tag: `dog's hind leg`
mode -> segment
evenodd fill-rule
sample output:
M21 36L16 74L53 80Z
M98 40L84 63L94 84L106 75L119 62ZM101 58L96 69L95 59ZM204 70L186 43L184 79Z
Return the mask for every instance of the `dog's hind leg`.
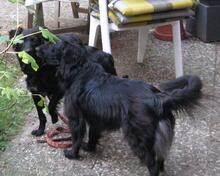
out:
M171 146L174 133L173 129L174 129L175 120L173 114L167 111L166 116L164 116L164 120L160 120L158 123L156 130L155 138L154 149L156 152L157 157L160 168L160 171L163 172L164 170L164 160L167 156Z
M88 143L83 143L82 148L86 151L90 152L94 152L96 151L96 147L98 143L98 141L101 136L100 134L101 134L100 130L96 127L91 125L89 129L89 136Z
M43 112L43 107L38 106L38 102L42 99L37 95L32 95L32 96L35 106L36 107L39 119L39 126L37 130L33 130L31 133L32 135L39 136L44 134L45 127L47 119L46 121L46 117Z
M164 167L164 160L160 159L159 161L158 159L159 168L161 172L164 172L165 168Z
M154 134L155 128L152 124L148 122L148 124L143 120L144 121L139 121L138 122L137 117L131 117L129 121L125 122L122 126L123 131L126 139L127 139L128 143L135 155L137 155L142 163L146 165L149 171L150 175L151 176L159 176L160 171L159 167L159 163L156 159L156 152L155 152L153 147L154 143Z

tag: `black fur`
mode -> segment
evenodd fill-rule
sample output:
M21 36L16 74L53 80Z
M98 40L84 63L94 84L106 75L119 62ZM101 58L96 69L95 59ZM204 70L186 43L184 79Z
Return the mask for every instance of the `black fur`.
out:
M57 106L60 100L64 96L64 91L58 84L58 79L56 75L57 69L57 64L53 58L57 58L61 57L60 53L65 45L77 44L81 47L83 44L79 37L73 34L64 34L57 36L62 40L57 44L55 45L48 43L48 41L43 38L41 34L37 34L32 36L25 38L23 43L14 45L13 49L18 52L24 50L34 58L39 66L38 72L33 70L30 65L24 64L19 57L17 57L22 71L27 77L26 79L27 87L32 94L35 106L37 110L40 123L38 129L32 131L32 134L38 136L44 133L46 121L46 117L43 112L41 107L37 105L40 100L40 98L37 94L48 97L50 101L48 106L52 121L54 123L58 122L57 111ZM89 46L86 53L92 61L102 64L106 71L112 74L116 74L116 73L112 56ZM41 54L36 55L36 48L42 45L49 45L49 46L45 54L47 54L50 59L45 61L43 55ZM25 29L19 28L17 35L22 34L25 36L39 31L37 27L29 29ZM15 34L15 30L11 30L9 33L10 38L13 38ZM100 58L104 58L103 60Z
M86 49L76 44L70 47L65 47L63 51L61 60L56 60L60 63L58 71L61 83L65 86L64 105L64 111L69 120L69 126L71 130L73 145L72 149L64 151L65 156L70 159L75 159L79 157L80 146L89 151L95 151L99 139L103 130L116 130L121 127L131 149L148 168L151 176L158 176L160 172L164 170L164 161L171 144L174 133L175 119L172 111L182 110L186 108L190 108L190 104L195 104L201 93L202 84L200 79L195 76L184 76L173 81L165 84L163 92L153 86L142 81L131 80L117 77L106 73L100 65L89 61L85 56ZM89 140L86 146L82 143L86 130L85 122L89 123Z

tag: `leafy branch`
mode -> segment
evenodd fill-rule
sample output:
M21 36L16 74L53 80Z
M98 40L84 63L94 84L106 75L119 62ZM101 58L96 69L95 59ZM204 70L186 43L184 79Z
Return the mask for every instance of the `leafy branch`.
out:
M39 27L39 29L41 32L43 37L49 40L49 42L53 43L54 44L60 41L60 40L57 36L52 33L47 29L45 29L41 27Z
M8 0L9 2L14 3L19 3L23 5L25 4L25 0Z
M34 94L40 97L41 98L37 105L40 107L43 107L42 112L43 110L44 114L47 114L49 112L47 103L46 98L39 94Z
M21 57L21 61L26 64L30 64L33 70L36 71L40 68L39 67L35 59L25 51L16 52L12 52L8 50L14 45L23 43L25 38L35 35L40 34L51 43L55 43L61 40L57 37L57 36L53 34L47 29L40 27L38 32L35 32L27 35L19 34L18 36L18 31L20 27L19 22L19 17L18 4L24 4L26 0L9 0L10 2L15 3L16 3L17 7L17 27L14 35L12 39L9 39L9 37L4 35L5 36L0 36L0 44L3 43L9 43L6 48L2 51L0 51L0 55L12 53L17 54L20 59ZM8 98L7 99L11 100L12 99L16 99L20 96L24 96L23 92L20 89L7 87L0 87L0 96L4 96ZM48 112L48 109L45 97L38 95L42 99L38 102L38 106L43 107L45 108L43 109L45 113ZM11 75L6 71L0 71L0 81L4 78L8 79Z
M7 107L0 108L0 111L7 110L15 105L20 96L30 96L29 92L28 92L25 90L17 88L4 87L0 87L1 92L1 96L5 96L8 100L14 100L14 102L9 105L5 106ZM39 94L32 94L32 95L41 97L40 98L40 100L37 105L40 107L43 107L43 111L45 114L49 112L47 103L46 98Z
M18 57L21 58L23 63L27 64L31 64L32 69L35 71L36 71L40 68L39 67L37 64L35 59L30 55L26 52L24 51L20 51L22 52L18 52Z

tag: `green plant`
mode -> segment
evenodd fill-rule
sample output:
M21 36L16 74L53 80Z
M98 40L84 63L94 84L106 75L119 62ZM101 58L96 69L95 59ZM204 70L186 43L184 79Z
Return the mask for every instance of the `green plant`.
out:
M39 32L33 33L29 35L24 36L21 34L17 35L18 27L15 33L15 35L10 41L9 38L6 36L2 36L1 35L0 40L3 44L5 42L9 43L7 47L2 51L1 50L0 55L3 55L7 53L12 53L17 54L20 59L21 59L23 63L28 64L30 64L33 70L36 71L40 68L39 67L36 62L34 58L26 52L25 51L15 52L8 52L9 48L18 43L23 43L23 39L32 35L35 35L41 33L44 38L48 39L49 42L54 43L58 42L60 39L56 36L50 32L48 30L41 27L39 27ZM22 95L23 91L19 89L15 88L7 87L1 87L0 85L0 95L2 96L6 96L9 100L11 97L16 98L21 95ZM4 70L0 72L0 79L6 77L4 78L8 78L9 75L6 70ZM45 113L47 108L45 103L40 103L43 101L45 102L45 98L39 95L41 98L39 105L40 106L44 106L45 108Z
M0 86L3 90L0 92L5 95L0 95L0 151L4 151L7 145L7 142L14 133L15 135L17 131L23 122L24 118L27 114L31 110L33 106L31 104L31 98L27 95L27 91L20 88L19 90L17 87L16 81L21 75L17 64L6 63L4 58L0 58L0 72L1 76L0 81ZM7 92L11 92L12 93L7 93Z
M8 46L4 50L0 51L0 150L5 150L8 139L9 141L10 136L16 133L18 128L22 123L24 118L33 106L28 91L18 87L16 84L16 80L18 79L18 69L14 67L14 63L12 64L8 63L6 55L9 53L17 54L21 61L26 64L30 64L34 71L38 71L39 67L36 62L34 58L24 51L18 52L14 52L8 51L12 46L18 43L23 43L24 38L41 33L44 38L53 43L59 42L59 38L57 37L46 29L39 27L39 32L33 33L29 35L23 36L22 34L18 35L17 34L18 29L20 26L17 18L17 29L13 38L11 39L7 36L0 36L0 44L4 43L8 43ZM44 107L44 113L48 112L47 104L44 96L38 95L42 98L38 103L39 106ZM9 0L9 1L17 4L17 17L19 13L18 8L18 3L24 4L25 0Z
M9 2L16 3L17 2L21 4L25 4L25 0L8 0Z

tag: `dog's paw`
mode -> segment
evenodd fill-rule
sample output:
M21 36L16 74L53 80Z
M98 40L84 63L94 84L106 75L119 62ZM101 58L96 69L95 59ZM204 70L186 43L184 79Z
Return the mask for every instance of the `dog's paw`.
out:
M79 155L74 153L72 150L64 150L64 156L69 159L73 159L78 160L79 159Z
M96 148L94 147L89 146L88 143L82 142L81 146L83 150L87 151L88 152L92 152L92 153L96 152Z
M123 75L122 78L127 78L128 80L129 76L127 75Z
M40 136L44 134L44 130L42 129L37 129L39 130L34 130L30 133L35 136Z
M56 113L55 115L51 116L52 123L55 124L57 121L58 123L58 117Z

